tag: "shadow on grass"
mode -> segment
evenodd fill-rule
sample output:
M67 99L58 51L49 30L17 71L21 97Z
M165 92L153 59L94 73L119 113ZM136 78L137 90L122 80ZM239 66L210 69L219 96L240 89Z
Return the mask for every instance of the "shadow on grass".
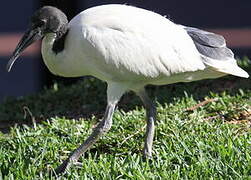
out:
M94 115L99 118L101 118L104 112L106 104L106 84L94 78L83 78L85 79L73 85L66 87L55 83L53 87L45 90L38 94L20 98L18 99L8 99L2 104L0 104L0 131L7 133L12 126L25 124L30 125L34 122L39 123L47 119L55 117L65 117L70 119L89 118ZM245 91L251 89L251 78L247 79L231 76L227 76L222 78L205 80L187 83L180 83L163 86L148 86L147 89L149 95L161 104L172 103L175 98L180 98L184 97L185 91L188 96L192 96L195 100L203 100L205 96L209 96L210 92L219 93L226 91L233 95L239 92L239 88ZM142 106L140 99L135 94L130 92L123 96L119 104L119 108L126 112L136 108L134 106ZM249 66L249 69L246 68L247 72L251 72Z

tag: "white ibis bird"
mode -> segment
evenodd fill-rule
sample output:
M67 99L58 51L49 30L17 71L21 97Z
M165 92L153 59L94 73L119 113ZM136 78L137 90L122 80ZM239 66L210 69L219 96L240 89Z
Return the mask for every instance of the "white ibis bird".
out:
M75 16L70 22L62 11L54 7L47 6L43 7L35 12L31 19L31 25L18 44L7 66L9 72L13 64L23 50L35 41L42 39L42 54L44 62L48 68L53 74L66 77L77 77L90 75L107 82L107 106L103 119L93 131L91 135L56 169L58 173L64 172L71 162L76 162L83 153L91 146L105 133L111 128L114 109L123 94L127 91L133 91L140 97L144 104L146 109L146 122L147 124L145 142L143 152L144 156L148 157L152 157L152 149L156 111L155 106L146 93L144 87L149 84L156 85L161 85L179 82L187 82L209 78L217 78L229 74L245 78L249 77L248 73L238 67L232 51L226 47L225 39L222 36L195 28L179 25L156 13L146 10L126 5L117 5L116 4L99 6L88 9Z

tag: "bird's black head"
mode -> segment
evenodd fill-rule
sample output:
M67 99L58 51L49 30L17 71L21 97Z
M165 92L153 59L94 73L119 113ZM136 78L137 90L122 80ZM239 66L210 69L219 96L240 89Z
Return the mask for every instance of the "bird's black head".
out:
M26 48L34 42L41 39L48 33L54 33L58 35L56 36L62 36L67 31L67 27L68 21L66 15L60 10L54 7L49 6L45 6L35 12L31 19L30 27L29 28L25 33L14 51L12 56L9 61L7 65L7 70L10 71L12 66L13 65L15 61Z
M49 6L45 6L35 12L33 16L31 18L31 28L34 29L38 29L45 34L46 33L51 33L49 32L56 33L57 33L61 31L63 27L64 29L66 24L67 26L68 21L66 15L60 10L54 7Z

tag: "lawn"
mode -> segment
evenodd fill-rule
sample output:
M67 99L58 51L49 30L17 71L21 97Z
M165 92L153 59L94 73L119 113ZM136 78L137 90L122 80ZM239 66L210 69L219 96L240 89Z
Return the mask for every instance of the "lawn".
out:
M114 116L114 123L112 128L105 137L101 138L80 160L81 165L73 166L61 179L203 179L251 179L251 79L244 79L231 76L227 76L216 80L206 80L188 83L181 83L159 87L148 86L148 91L157 104L157 121L156 135L154 141L154 154L152 160L143 160L141 150L144 142L145 120L145 112L138 97L131 93L126 94L122 99ZM83 142L103 115L106 103L105 84L93 78L86 78L70 86L65 86L56 82L52 87L45 89L40 93L17 99L7 99L0 107L0 179L54 179L50 173L68 156L70 152ZM245 60L241 65L251 74L251 68Z

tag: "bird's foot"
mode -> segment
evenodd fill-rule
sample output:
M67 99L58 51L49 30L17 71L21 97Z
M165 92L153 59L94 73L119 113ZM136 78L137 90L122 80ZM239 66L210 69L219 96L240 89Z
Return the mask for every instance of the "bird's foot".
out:
M56 168L55 172L57 175L65 173L68 168L69 170L69 168L71 164L70 160L68 159L66 160L60 165Z
M83 163L77 162L73 164L75 165L79 168L82 168L83 167Z
M143 153L143 157L146 159L152 159L152 152L146 151L144 148Z
M78 167L82 167L83 165L83 164L79 162L75 162L71 161L68 159L66 160L60 165L56 168L55 173L57 175L63 174L64 173L70 168L72 164L76 165Z

